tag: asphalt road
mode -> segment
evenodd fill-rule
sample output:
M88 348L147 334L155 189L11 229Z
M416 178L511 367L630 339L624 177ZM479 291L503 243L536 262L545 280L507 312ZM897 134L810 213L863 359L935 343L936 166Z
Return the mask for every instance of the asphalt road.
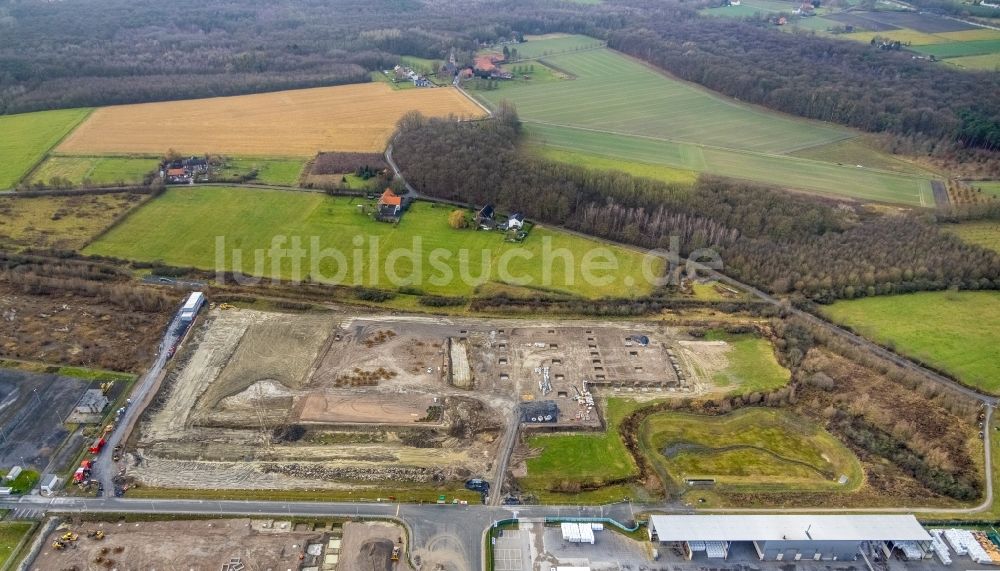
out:
M149 403L155 394L162 376L164 367L170 356L170 350L179 340L182 333L179 309L168 326L160 345L156 360L150 368L136 383L131 395L132 402L127 408L115 428L107 438L107 443L95 459L93 467L92 478L98 480L103 486L105 494L113 495L114 491L113 479L119 469L117 464L113 459L113 448L119 444L123 445L140 415Z

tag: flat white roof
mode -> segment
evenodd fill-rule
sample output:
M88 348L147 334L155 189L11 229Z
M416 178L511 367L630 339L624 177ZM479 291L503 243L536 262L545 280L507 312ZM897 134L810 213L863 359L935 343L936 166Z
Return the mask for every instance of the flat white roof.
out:
M195 308L197 304L201 303L204 296L203 292L194 292L189 295L183 307L184 310L190 310Z
M651 515L650 522L660 541L769 541L790 540L839 541L928 541L932 538L913 515L814 515L780 514L776 515Z

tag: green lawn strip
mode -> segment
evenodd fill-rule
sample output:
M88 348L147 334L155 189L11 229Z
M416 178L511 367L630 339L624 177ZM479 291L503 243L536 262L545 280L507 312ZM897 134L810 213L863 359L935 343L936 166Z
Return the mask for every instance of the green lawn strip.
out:
M33 528L35 524L31 522L0 522L0 568L6 568L11 563L13 558L18 554L22 542Z
M413 203L398 225L373 221L358 205L373 203L361 198L273 190L215 187L174 188L132 213L126 220L85 248L84 252L144 261L160 260L173 265L215 269L217 237L223 237L225 246L219 249L226 267L232 269L239 257L238 268L248 275L306 279L383 288L415 287L427 293L458 296L471 295L478 282L521 280L586 297L643 295L653 288L643 276L644 254L537 225L522 244L506 242L501 232L451 229L447 219L453 208L422 202ZM275 239L280 247L291 248L295 237L306 254L297 273L289 256L280 259L269 255ZM602 261L605 254L619 269L595 269L588 275L577 269L588 261ZM257 266L254 253L259 249L263 265ZM347 267L330 250L339 250ZM546 257L553 259L549 265L540 262ZM650 265L656 273L662 264ZM567 272L565 259L572 260Z
M519 481L523 489L539 494L558 490L579 493L579 486L598 486L602 483L638 475L638 468L623 442L618 430L620 424L627 415L643 405L639 402L611 397L607 401L605 414L607 426L606 432L538 435L530 437L527 442L529 448L539 450L538 455L527 460L527 476ZM563 493L545 495L552 498L566 495Z
M730 363L725 369L714 374L713 381L716 386L732 389L734 393L767 392L782 387L789 382L791 373L777 362L772 345L769 341L751 334L734 335L711 330L704 339L712 341L725 341L729 347L726 357Z
M521 118L527 121L575 126L626 134L642 135L721 147L777 153L823 144L852 136L850 131L822 123L797 119L748 106L662 74L636 61L608 49L596 49L548 57L544 61L575 76L574 80L534 84L524 84L502 90L477 92L479 96L496 105L500 99L508 99L516 105Z
M803 489L854 489L862 483L862 469L856 457L841 443L813 422L782 410L750 408L714 417L682 413L666 412L650 415L643 423L641 437L652 461L660 464L679 488L685 479L712 479L719 485L760 489L799 491ZM849 484L843 486L837 482L841 475L848 476Z
M67 109L12 115L0 116L0 131L3 135L0 139L0 189L12 188L58 143L89 114L90 109Z
M32 174L30 182L48 184L55 178L67 180L76 185L83 185L85 181L98 186L141 184L146 175L156 170L160 161L154 158L132 157L118 157L114 156L102 157L68 156L56 155L48 157Z
M853 164L838 164L796 157L720 149L692 144L626 135L596 132L570 127L527 123L525 130L532 144L569 152L581 152L618 160L633 161L741 179L834 196L847 196L866 200L922 206L934 205L929 179L868 168L859 168Z
M40 478L40 473L36 471L28 469L22 466L23 469L13 481L4 481L3 486L11 488L11 495L22 495L28 493L33 488ZM9 470L3 470L4 474Z
M1000 394L1000 320L987 318L1000 314L1000 293L992 291L972 292L924 292L893 296L884 296L839 302L822 308L822 313L835 322L847 325L869 338L953 375L962 382L991 393Z

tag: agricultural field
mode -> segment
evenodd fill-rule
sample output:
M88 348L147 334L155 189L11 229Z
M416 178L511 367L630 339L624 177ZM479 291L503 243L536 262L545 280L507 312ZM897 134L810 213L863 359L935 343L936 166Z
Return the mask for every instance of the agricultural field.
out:
M827 145L812 147L791 153L792 156L826 162L834 162L854 166L860 164L870 169L875 169L919 177L934 177L939 175L915 163L882 151L865 142L862 137L833 142Z
M0 116L0 131L4 135L0 140L0 189L13 188L45 155L53 147L87 116L89 109L69 109L13 115Z
M1000 51L998 53L951 58L945 61L951 65L966 69L988 71L996 71L1000 70Z
M782 410L748 408L722 416L708 416L670 412L652 414L642 423L641 434L643 446L655 464L659 464L677 489L683 489L687 480L714 480L716 488L740 488L765 489L769 491L846 490L857 488L863 482L863 472L858 459L838 440L813 422Z
M579 152L605 157L609 160L636 161L676 169L700 172L770 184L785 188L810 191L819 194L917 206L932 206L934 202L930 180L913 175L889 172L848 163L839 164L804 158L728 150L676 142L539 124L526 124L525 130L534 145L575 153Z
M544 248L567 249L580 264L587 252L602 246L597 242L536 225L523 244L505 243L501 233L451 229L447 221L451 209L420 202L413 204L398 225L376 222L362 210L373 202L358 198L338 198L312 193L213 187L207 188L172 189L146 205L85 249L85 253L107 255L143 261L163 260L168 263L210 269L216 268L216 236L225 237L225 267L232 269L238 255L243 273L292 279L295 272L289 257L281 260L265 255L265 267L250 268L256 249L266 254L275 236L300 238L302 247L309 250L314 236L322 249L337 248L345 257L346 267L321 252L310 252L302 262L298 278L389 288L412 286L433 294L470 295L478 283L500 280L501 256L510 251L524 252L531 259L508 253L510 278L526 278L532 285L588 297L641 295L652 288L642 274L643 256L638 252L616 248L606 249L619 265L611 284L588 283L578 271L565 272L559 260L553 264L550 279L546 280L540 260ZM417 252L413 258L392 253L397 246ZM368 248L376 248L377 268L371 265ZM363 259L356 264L354 248L363 248ZM432 251L436 250L445 258L431 260ZM170 226L158 223L163 220L173 220Z
M103 186L141 184L145 176L158 168L159 160L155 158L127 157L86 157L50 156L38 168L33 171L29 182L48 184L55 178L70 182L75 185Z
M503 90L503 96L516 104L521 118L528 122L577 127L615 133L659 138L668 133L671 140L728 148L774 153L786 152L850 137L852 132L819 123L802 121L765 112L741 105L658 73L640 63L607 49L598 49L548 57L544 60L576 77L571 81L524 86ZM496 104L501 96L482 91L481 96ZM629 93L629 98L615 97L621 93Z
M722 355L726 362L722 367L714 363L707 366L696 361L695 367L707 369L702 371L705 376L710 377L716 387L739 393L745 393L757 391L767 392L786 385L790 379L790 372L777 362L772 345L769 341L751 334L729 334L717 331L710 331L705 337L704 343L725 347L726 351Z
M562 149L550 146L538 145L530 150L550 160L584 167L595 170L617 170L636 176L654 179L669 183L680 183L684 184L693 183L697 178L697 173L693 171L631 160L610 158L606 156L579 151Z
M977 27L963 22L925 13L899 12L852 12L830 15L830 19L865 30L841 35L836 37L867 43L877 37L898 41L909 49L922 55L933 56L957 67L976 70L993 70L1000 66L1000 30Z
M517 49L519 59L527 59L540 58L558 54L598 48L604 46L605 42L597 39L582 35L553 34L538 36L525 35L525 42L507 47L511 49ZM499 51L492 48L486 51Z
M1000 321L982 318L988 315L1000 315L1000 295L996 292L945 292L926 292L839 302L823 308L823 313L835 322L847 325L867 337L949 373L964 383L994 394L1000 393Z
M251 182L269 185L286 186L297 186L300 177L305 165L305 160L298 159L255 158L246 157L226 158L224 167L218 171L218 177L229 179L246 176L253 171L256 175Z
M943 229L958 236L965 242L978 245L995 251L1000 252L1000 222L992 221L976 221L974 222L965 222L958 224L949 224L941 226Z
M480 117L483 111L452 87L397 91L381 82L228 97L116 106L98 109L57 147L61 153L85 155L143 153L159 155L170 149L186 154L223 154L237 156L311 157L318 151L382 151L401 115L416 110L430 116Z
M996 197L1000 197L1000 181L969 181L968 184L974 188L981 190L985 194Z
M828 156L821 150L856 137L854 132L822 123L790 118L728 100L662 74L609 49L592 49L547 57L542 62L575 79L537 82L517 80L503 84L497 90L475 91L476 96L494 105L504 98L516 103L533 152L559 152L555 159L578 163L591 157L573 157L575 153L600 157L604 165L625 160L628 172L652 168L635 166L635 162L667 168L654 178L671 179L676 171L702 172L828 195L920 206L933 206L933 196L927 175L892 161L892 169L882 171L885 160L879 152L871 162L844 163L841 158L844 149L833 149ZM628 102L613 95L623 91L630 93ZM789 156L816 149L812 156ZM553 40L535 41L537 47Z
M145 197L141 195L124 193L113 194L33 197L15 196L0 196L0 246L15 249L30 247L37 248L78 249L122 215L142 202Z

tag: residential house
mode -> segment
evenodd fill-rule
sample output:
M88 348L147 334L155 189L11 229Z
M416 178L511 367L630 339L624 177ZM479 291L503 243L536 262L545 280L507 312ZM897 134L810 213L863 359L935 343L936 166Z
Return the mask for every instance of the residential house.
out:
M519 230L523 228L524 224L524 218L523 214L519 213L513 213L509 218L506 225L506 230Z
M376 220L386 222L394 222L398 221L402 214L402 198L390 189L386 189L379 199L375 215Z

